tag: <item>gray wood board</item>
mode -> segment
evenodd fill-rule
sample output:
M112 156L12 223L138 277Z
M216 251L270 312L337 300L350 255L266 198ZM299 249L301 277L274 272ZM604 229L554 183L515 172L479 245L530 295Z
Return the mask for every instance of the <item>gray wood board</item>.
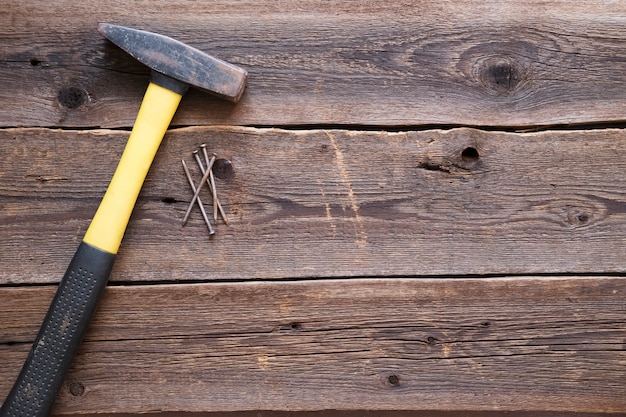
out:
M148 69L102 38L96 31L98 22L105 21L163 33L243 67L250 73L248 90L240 104L232 105L193 90L184 100L174 125L232 124L258 125L427 125L516 126L624 122L626 79L626 2L552 1L481 2L468 0L407 2L399 0L376 3L356 1L320 2L261 1L193 3L162 1L158 5L103 1L93 2L57 1L54 6L34 1L9 0L0 16L0 126L131 127L148 79Z
M155 281L382 276L565 273L622 273L626 271L626 184L622 174L626 169L626 131L618 130L558 131L519 134L463 129L389 133L333 130L289 131L274 129L191 127L168 132L141 193L112 274L112 281ZM43 129L0 129L0 154L3 166L0 176L0 250L2 261L0 284L58 282L92 218L122 152L128 133L108 130L67 131ZM181 158L186 159L197 182L201 177L190 152L203 142L221 159L216 186L231 224L217 223L215 236L210 239L198 210L194 208L188 225L181 228L181 220L192 194L181 169ZM203 198L210 212L211 196L203 191Z
M625 331L624 324L626 281L620 278L571 278L546 277L519 279L389 279L235 283L108 287L58 400L56 411L64 416L86 413L141 413L149 411L326 410L521 410L529 412L623 412L626 408ZM0 355L4 360L0 372L0 399L5 396L21 365L54 291L52 287L0 288Z

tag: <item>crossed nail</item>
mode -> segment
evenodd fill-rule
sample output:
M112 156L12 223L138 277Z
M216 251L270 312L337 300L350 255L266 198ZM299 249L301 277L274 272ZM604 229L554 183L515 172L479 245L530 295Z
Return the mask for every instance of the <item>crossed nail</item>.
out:
M214 153L210 158L205 144L200 145L205 161L202 161L198 150L194 150L192 153L203 175L197 187L195 186L188 168L184 160L181 160L183 169L194 194L182 221L183 227L187 222L194 205L197 204L199 207L210 234L212 236L215 232L211 224L204 207L199 197L199 195L205 183L207 184L212 195L213 205L213 219L217 223L218 211L225 224L229 224L222 206L219 201L212 168L217 156Z

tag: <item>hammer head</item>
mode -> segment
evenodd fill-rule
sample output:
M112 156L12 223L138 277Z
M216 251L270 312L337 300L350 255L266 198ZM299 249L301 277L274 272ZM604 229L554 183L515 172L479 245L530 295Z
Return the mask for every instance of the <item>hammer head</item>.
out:
M234 102L239 100L244 91L247 72L241 68L221 60L171 38L154 33L105 23L100 23L97 30L105 37L135 58L155 71L194 87Z

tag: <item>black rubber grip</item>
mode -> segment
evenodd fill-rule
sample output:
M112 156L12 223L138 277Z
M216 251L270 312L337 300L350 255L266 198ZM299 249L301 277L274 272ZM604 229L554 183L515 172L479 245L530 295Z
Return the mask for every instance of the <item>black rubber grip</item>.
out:
M47 314L15 384L0 409L0 417L41 417L48 416L68 370L76 350L89 324L107 280L115 259L115 255L102 251L82 242L78 248L59 286Z

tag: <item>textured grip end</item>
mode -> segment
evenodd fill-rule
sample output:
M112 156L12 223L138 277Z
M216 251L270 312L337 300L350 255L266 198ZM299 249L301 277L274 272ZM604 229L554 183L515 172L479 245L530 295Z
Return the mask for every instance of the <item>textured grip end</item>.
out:
M0 409L0 417L41 417L48 416L71 363L76 350L87 328L115 260L115 255L102 251L82 242L78 248L59 286L47 314L15 384Z

